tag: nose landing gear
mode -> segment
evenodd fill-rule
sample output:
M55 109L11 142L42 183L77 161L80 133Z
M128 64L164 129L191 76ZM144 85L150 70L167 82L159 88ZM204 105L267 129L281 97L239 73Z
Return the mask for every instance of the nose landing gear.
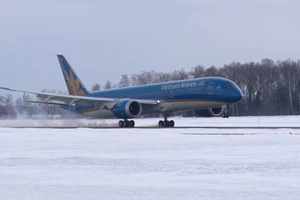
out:
M223 118L229 118L228 107L227 105L224 109L224 111L222 115Z

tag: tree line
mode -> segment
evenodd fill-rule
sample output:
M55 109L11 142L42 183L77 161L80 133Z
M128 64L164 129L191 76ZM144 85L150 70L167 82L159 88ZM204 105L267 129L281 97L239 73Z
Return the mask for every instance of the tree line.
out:
M169 73L165 72L145 71L129 75L123 74L118 83L113 83L108 79L102 88L99 83L93 84L91 90L96 91L114 88L118 88L170 81L197 78L211 76L216 76L230 79L236 83L241 89L244 95L243 100L236 104L230 109L231 115L237 116L260 115L296 115L300 113L300 60L296 61L288 59L283 61L274 61L270 59L264 59L259 62L244 62L246 63L235 62L219 67L212 66L208 67L201 65L188 69L175 70ZM11 95L6 96L0 95L0 116L4 113L9 114L16 112L16 108L24 112L24 107L31 108L31 113L38 112L32 110L40 109L39 112L56 113L60 114L66 112L48 105L32 105L32 103L24 103L23 100L32 100L30 96L25 94L14 101ZM49 92L56 93L56 91L44 89L43 92ZM184 115L195 115L195 113L188 112ZM57 93L67 93L61 91Z

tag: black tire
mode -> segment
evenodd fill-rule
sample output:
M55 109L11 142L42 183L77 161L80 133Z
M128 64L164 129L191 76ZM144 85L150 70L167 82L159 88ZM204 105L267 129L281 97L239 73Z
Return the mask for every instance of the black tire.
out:
M130 120L129 123L129 127L134 127L135 126L135 122L132 120Z
M163 121L161 119L158 123L159 128L160 127L163 127Z
M118 124L120 128L121 127L124 127L124 121L120 120Z
M175 122L172 120L170 121L169 122L169 127L174 127L175 126Z

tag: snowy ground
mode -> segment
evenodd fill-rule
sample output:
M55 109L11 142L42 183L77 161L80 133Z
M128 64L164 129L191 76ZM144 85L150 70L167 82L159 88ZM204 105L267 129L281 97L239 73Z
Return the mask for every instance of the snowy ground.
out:
M221 127L232 126L245 126L254 127L265 126L276 127L281 126L294 127L296 126L300 128L300 116L259 116L253 117L232 117L224 119L220 117L210 118L185 118L175 117L169 119L175 120L175 126L195 127L208 126L216 127L221 126ZM36 120L26 119L21 119L17 120L0 120L0 128L3 127L118 127L118 119L95 120L79 119L61 120L57 119L52 120L34 119ZM157 127L158 121L162 119L146 118L148 119L135 119L136 127Z
M204 129L197 128L183 129L91 129L84 128L72 129L40 129L0 128L0 199L6 200L69 199L75 200L90 199L134 199L138 200L143 199L151 200L156 199L198 199L240 199L300 199L300 130L288 129ZM216 118L212 119L177 119L178 125L187 126L197 124L235 124L248 123L297 125L300 117L261 117L260 122L255 118L229 118L229 120ZM137 120L141 125L151 125L157 123L157 119ZM105 121L106 125L112 123L117 121Z

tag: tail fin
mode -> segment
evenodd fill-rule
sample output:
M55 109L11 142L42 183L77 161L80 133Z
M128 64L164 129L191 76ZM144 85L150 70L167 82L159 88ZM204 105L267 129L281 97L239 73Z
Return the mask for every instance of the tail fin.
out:
M72 68L63 55L57 55L62 71L67 87L70 95L84 95L88 93L90 93L82 83L80 79Z

